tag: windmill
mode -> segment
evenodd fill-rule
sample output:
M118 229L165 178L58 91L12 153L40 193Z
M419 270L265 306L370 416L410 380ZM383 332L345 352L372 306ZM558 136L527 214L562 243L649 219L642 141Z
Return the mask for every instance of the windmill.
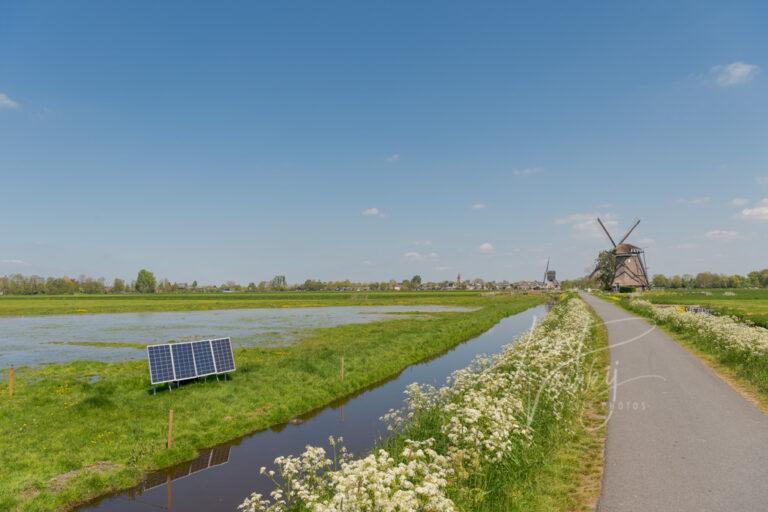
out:
M610 286L614 289L624 286L631 287L642 290L646 290L650 287L646 267L644 251L642 248L636 246L625 242L636 227L640 223L640 219L637 219L617 244L600 218L597 218L597 221L606 235L612 246L611 252L614 256L616 261L616 268L613 280ZM597 277L600 273L600 268L595 268L590 277Z
M548 257L545 271L544 276L542 283L542 288L553 289L559 289L560 285L556 278L556 270L549 270L550 257L549 259Z

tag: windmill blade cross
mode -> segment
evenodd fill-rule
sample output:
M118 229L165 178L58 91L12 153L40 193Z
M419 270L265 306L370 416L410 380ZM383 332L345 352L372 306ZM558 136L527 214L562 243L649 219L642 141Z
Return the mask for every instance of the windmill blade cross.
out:
M612 244L615 249L617 245L613 239L605 226L599 217L598 216L597 221Z
M619 243L620 244L621 244L628 238L631 233L637 226L640 222L640 219L636 219L634 223L629 229Z

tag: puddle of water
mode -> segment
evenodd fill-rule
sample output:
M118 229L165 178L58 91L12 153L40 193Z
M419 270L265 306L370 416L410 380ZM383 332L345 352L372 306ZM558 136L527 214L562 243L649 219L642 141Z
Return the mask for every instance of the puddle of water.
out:
M131 512L153 510L175 510L189 512L234 511L247 495L255 491L265 494L272 490L269 480L258 474L261 466L271 467L275 458L282 455L299 454L307 444L327 447L328 435L343 436L345 446L356 455L362 455L386 434L386 426L378 419L390 409L402 407L405 387L414 382L442 385L453 371L466 367L478 354L494 354L520 334L531 327L534 317L541 318L547 313L547 306L540 306L505 319L483 334L427 361L409 367L391 379L299 419L299 422L291 422L252 434L203 452L195 461L179 465L151 475L138 487L91 504L80 509L101 512Z
M184 312L156 312L0 318L0 367L25 366L81 360L93 360L107 362L146 358L145 350L136 348L83 346L54 343L72 341L132 343L147 344L222 337L231 337L236 346L264 345L269 346L290 344L303 331L310 328L323 328L354 323L364 323L397 318L396 313L466 311L466 308L421 305L417 306L379 306L223 310Z

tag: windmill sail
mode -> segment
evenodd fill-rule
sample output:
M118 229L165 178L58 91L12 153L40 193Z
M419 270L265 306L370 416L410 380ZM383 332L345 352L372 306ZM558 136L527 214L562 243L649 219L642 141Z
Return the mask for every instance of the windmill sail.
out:
M610 241L614 248L617 245L611 236L604 224L600 218L597 218L597 221Z
M636 219L634 223L629 229L619 243L619 245L623 243L628 238L631 233L637 226L640 222L640 219Z

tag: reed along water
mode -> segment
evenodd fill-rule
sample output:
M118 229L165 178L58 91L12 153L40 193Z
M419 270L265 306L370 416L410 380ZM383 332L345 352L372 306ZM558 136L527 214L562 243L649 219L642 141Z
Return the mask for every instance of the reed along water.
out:
M399 374L358 393L287 423L257 432L201 452L197 459L149 475L141 485L127 491L102 498L78 509L82 511L117 512L132 512L158 510L173 510L189 512L233 511L253 491L267 495L273 488L271 481L258 473L261 466L272 468L274 459L283 455L299 455L307 445L321 446L329 450L328 436L343 437L345 447L356 456L364 455L387 433L386 426L378 419L391 409L403 406L405 387L414 382L442 386L453 371L467 367L478 354L496 354L515 338L530 328L535 318L542 319L548 310L548 306L539 306L504 319L483 334L430 359L408 367Z

